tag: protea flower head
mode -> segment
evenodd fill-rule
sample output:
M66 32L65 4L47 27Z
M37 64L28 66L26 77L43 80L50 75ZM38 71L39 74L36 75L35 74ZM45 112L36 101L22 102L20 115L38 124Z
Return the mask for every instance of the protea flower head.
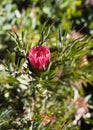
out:
M31 66L35 69L41 71L47 67L48 67L50 60L50 50L45 46L34 46L36 47L32 47L30 50L28 54L28 58Z

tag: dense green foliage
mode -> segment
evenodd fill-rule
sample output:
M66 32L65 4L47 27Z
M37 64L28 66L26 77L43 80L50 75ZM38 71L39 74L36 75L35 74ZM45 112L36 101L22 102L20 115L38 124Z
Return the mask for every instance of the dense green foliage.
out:
M93 31L93 2L89 0L84 1L82 0L42 0L1 0L0 3L0 130L93 130L93 65L92 57L93 53L92 49L93 47L93 37L92 39ZM30 48L38 45L42 45L46 46L50 49L51 55L51 60L47 68L41 72L33 71L29 63L27 56Z

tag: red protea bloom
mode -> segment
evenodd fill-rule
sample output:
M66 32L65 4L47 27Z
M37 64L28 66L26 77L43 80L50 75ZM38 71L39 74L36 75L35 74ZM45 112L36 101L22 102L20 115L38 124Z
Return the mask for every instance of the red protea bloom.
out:
M50 59L50 50L45 46L36 46L32 48L31 48L28 54L28 58L30 63L33 68L39 70L40 71L44 69L48 66Z

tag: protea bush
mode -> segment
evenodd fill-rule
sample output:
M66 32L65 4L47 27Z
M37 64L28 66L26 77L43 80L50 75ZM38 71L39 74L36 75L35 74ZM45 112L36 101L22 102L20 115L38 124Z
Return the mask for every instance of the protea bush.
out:
M0 129L15 130L59 130L63 129L72 130L77 130L83 128L82 124L87 125L92 118L92 108L91 95L87 93L85 96L85 91L89 84L91 85L93 81L93 68L92 61L87 58L91 53L91 49L93 45L92 39L87 36L83 36L77 39L73 40L68 31L64 36L60 30L55 32L51 29L47 27L45 35L42 31L40 39L36 44L28 43L24 36L19 33L10 33L11 39L15 41L16 45L12 53L8 50L6 51L7 55L7 61L1 61L0 68L0 85L2 86L0 91L1 111L0 109L1 114L0 119Z

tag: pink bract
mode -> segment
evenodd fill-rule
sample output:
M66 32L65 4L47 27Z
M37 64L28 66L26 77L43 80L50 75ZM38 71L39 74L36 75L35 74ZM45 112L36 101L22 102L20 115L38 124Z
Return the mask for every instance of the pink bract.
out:
M46 69L44 68L48 67L50 60L50 50L45 46L34 46L36 47L32 47L29 52L28 54L28 58L30 63L33 67L34 69L41 70Z

